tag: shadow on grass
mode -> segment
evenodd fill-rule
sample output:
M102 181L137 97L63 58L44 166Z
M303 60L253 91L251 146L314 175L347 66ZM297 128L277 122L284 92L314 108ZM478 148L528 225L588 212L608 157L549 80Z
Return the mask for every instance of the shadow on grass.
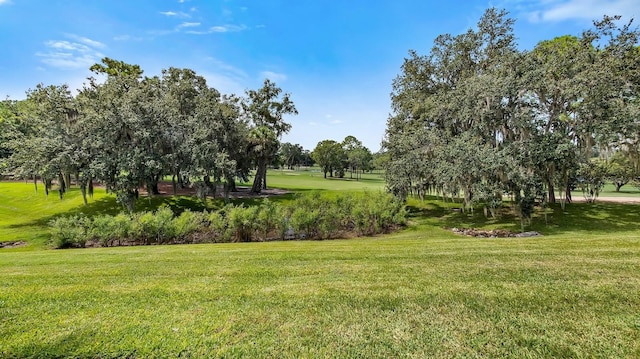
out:
M537 207L530 225L525 225L525 231L537 231L545 235L564 234L574 232L607 233L640 231L640 205L636 204L608 203L574 203L567 204L563 212L559 204L553 204L547 211L546 220L542 209ZM485 216L482 208L477 209L472 213L462 213L460 203L445 202L434 197L428 197L424 202L412 203L407 207L412 218L423 221L427 224L447 228L464 228L505 229L515 232L521 231L520 219L516 214L515 209L506 204L502 209L500 215L495 218Z

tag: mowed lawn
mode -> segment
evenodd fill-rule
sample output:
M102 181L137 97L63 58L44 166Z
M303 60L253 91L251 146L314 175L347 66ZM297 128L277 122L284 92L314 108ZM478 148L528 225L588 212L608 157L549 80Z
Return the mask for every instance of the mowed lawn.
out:
M444 226L518 227L511 217L499 221L486 219L480 214L466 217L438 201L412 202L411 226L399 233L371 238L341 240L133 247L68 250L0 250L0 358L132 358L219 357L293 358L374 357L454 357L571 358L575 357L640 358L640 205L578 204L551 213L548 226L539 218L534 219L534 227L546 236L534 238L471 238L452 235ZM119 209L109 196L97 199L85 211L107 212ZM270 178L272 186L295 175L284 174ZM44 217L56 215L53 209L41 210ZM187 205L188 199L174 200L174 205ZM309 186L310 177L297 187ZM34 214L28 221L40 223ZM340 187L352 181L339 181Z

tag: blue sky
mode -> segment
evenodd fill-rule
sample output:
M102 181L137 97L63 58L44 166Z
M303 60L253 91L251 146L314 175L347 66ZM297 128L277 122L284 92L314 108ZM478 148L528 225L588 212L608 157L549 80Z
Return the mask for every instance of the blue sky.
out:
M516 20L515 31L521 49L531 49L539 41L567 34L579 34L604 14L640 18L640 0L499 0L491 1L363 0L179 0L136 1L38 0L0 0L0 98L24 99L26 90L39 84L69 84L72 89L80 88L90 74L88 68L105 56L140 65L148 76L158 75L163 67L189 67L206 78L209 85L224 93L244 94L244 89L260 87L265 77L269 78L290 94L299 111L298 116L288 118L294 127L282 140L300 144L311 151L320 140L329 139L340 141L348 135L354 135L373 151L379 150L390 108L391 84L410 48L427 55L436 36L444 33L459 34L474 26L487 7L506 8Z

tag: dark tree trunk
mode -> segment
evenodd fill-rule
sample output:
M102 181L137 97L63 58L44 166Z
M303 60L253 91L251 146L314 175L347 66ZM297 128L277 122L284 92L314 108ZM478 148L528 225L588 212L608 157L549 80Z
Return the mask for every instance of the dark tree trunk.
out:
M66 173L64 176L65 188L71 188L71 175L70 173Z
M83 200L85 206L88 205L87 196L87 181L81 179L79 183ZM78 177L77 180L78 182Z
M153 175L148 177L147 182L147 191L148 195L158 195L160 194L158 184L160 176L158 175Z
M59 186L59 198L62 199L66 190L65 183L65 176L61 173L60 173L58 178Z
M266 185L266 179L263 177L266 177L266 167L267 165L266 160L261 160L257 167L256 174L252 187L251 192L256 194L261 193L261 191L263 187L263 185Z
M92 177L89 177L88 184L88 193L91 198L93 198L94 190L93 181Z
M227 190L231 192L238 192L235 180L233 176L227 176L226 179Z
M553 183L552 184L549 180L548 185L548 199L549 203L556 203L555 193L555 189Z
M567 203L571 203L572 201L571 192L571 188L568 186L567 185L565 192L566 197L566 201Z

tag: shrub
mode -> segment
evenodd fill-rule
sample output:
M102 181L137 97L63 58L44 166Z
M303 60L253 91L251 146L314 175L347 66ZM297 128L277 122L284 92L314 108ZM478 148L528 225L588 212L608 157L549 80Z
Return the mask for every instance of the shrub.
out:
M55 219L50 222L51 232L50 245L54 248L84 247L86 243L91 222L87 217L81 216L73 216L69 217L60 217Z
M59 218L51 222L51 245L56 248L75 247L83 247L88 237L98 240L102 246L109 246L127 240L146 244L184 241L197 232L210 232L215 242L267 240L278 236L282 239L289 238L293 229L293 237L311 239L333 238L345 231L354 231L360 235L370 235L387 231L395 226L405 224L407 214L404 204L396 200L390 194L378 193L327 195L312 191L310 194L297 196L288 206L279 205L267 199L258 206L249 207L228 205L218 211L210 213L198 213L187 210L176 218L169 207L164 206L155 211L132 215L120 214L116 216L96 216L92 221L86 217L69 217Z
M245 242L251 241L253 237L254 233L257 228L257 219L258 207L231 206L228 210L226 214L228 229L232 238L236 241Z
M226 219L223 214L224 209L219 211L210 213L207 218L209 223L209 229L213 232L214 242L229 242L231 239Z
M186 210L180 214L180 216L173 218L172 222L173 230L173 234L175 237L183 240L193 233L204 228L205 228L207 215L206 213L195 213L189 210Z
M146 212L139 216L134 217L134 231L137 237L141 238L145 244L156 243L163 243L175 237L175 229L173 223L173 213L169 207L164 206L153 212Z

